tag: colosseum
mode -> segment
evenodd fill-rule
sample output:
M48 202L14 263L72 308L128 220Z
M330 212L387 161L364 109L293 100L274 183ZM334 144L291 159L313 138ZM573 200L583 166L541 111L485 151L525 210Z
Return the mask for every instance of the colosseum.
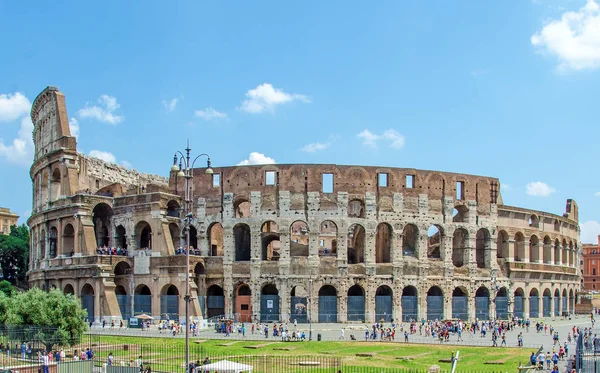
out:
M80 298L91 320L125 319L144 312L158 318L183 319L185 303L185 248L190 246L191 319L211 318L223 315L244 321L361 322L419 319L505 319L513 316L534 318L573 312L580 281L578 270L579 227L577 203L569 199L562 215L503 205L498 178L404 168L301 164L218 167L207 175L204 168L193 169L193 204L189 244L185 239L183 212L184 179L178 176L178 166L165 161L166 177L140 173L78 153L75 138L70 134L65 97L56 87L47 87L34 101L30 115L34 124L35 157L30 171L33 187L33 212L27 223L31 229L30 284L45 289L57 288Z

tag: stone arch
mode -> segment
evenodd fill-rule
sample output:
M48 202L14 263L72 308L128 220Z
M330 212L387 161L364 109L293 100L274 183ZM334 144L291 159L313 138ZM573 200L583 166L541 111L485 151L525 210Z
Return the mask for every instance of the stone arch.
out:
M366 239L365 230L363 226L355 223L350 226L348 232L347 256L348 264L364 263L365 247L365 243Z
M408 285L403 288L402 293L401 299L402 313L402 321L406 321L417 320L418 318L418 290L413 285Z
M338 318L337 293L338 294L337 290L334 286L330 285L324 285L319 289L318 294L319 299L318 306L318 319L320 323L329 322L337 322Z
M444 295L442 289L438 286L431 286L427 292L427 320L442 320L444 317Z
M524 316L524 311L525 293L523 289L519 287L519 288L515 289L514 294L514 298L513 315L516 317L523 318Z
M223 228L221 224L217 222L210 224L208 231L208 235L209 255L212 256L223 256L224 252L223 251L223 245L224 239L223 241L224 232Z
M193 225L189 225L189 243L186 243L186 246L188 246L190 250L190 254L196 254L196 249L198 249L198 232L197 228ZM185 236L185 239L187 239L187 236Z
M50 180L51 196L50 201L54 201L59 199L61 195L65 195L62 189L62 182L61 172L59 168L60 167L55 167L52 173L52 176Z
M68 223L63 227L62 242L62 248L63 254L70 256L74 255L75 247L75 233L73 225Z
M234 303L234 312L237 316L237 319L241 322L252 322L252 309L251 290L249 286L245 283L241 283L236 286L234 294L235 294Z
M540 258L540 254L539 239L536 235L532 235L530 238L529 245L529 261L533 263L535 263L539 262Z
M272 283L267 283L262 287L261 291L260 300L261 298L260 318L261 322L270 322L268 321L276 322L280 320L280 312L279 314L280 307L279 303L280 303L279 291L276 285Z
M575 309L575 297L573 289L570 289L569 292L569 308L568 306L569 311L567 311L571 314L573 314Z
M539 228L539 217L535 214L531 214L528 219L528 223L530 227L535 228Z
M42 171L41 182L41 194L40 207L42 207L46 206L47 202L49 202L48 188L50 181L49 175L47 170Z
M167 216L176 218L180 218L182 209L179 203L175 200L169 200L167 204Z
M467 223L469 220L469 210L467 206L463 205L456 205L453 210L453 213L452 222L458 223L460 222Z
M234 205L234 209L235 217L236 219L243 218L247 218L251 216L251 202L245 199L239 199Z
M301 220L298 220L293 222L290 226L290 256L301 257L308 257L309 253L309 228L307 223Z
M555 219L553 225L554 230L555 232L559 232L560 230L560 223L558 219Z
M44 259L45 258L47 257L46 248L46 230L44 229L42 229L40 235L39 234L40 250L42 255Z
M87 313L87 320L95 320L95 290L93 286L89 283L85 283L82 287L80 292L81 296L81 301L82 307Z
M563 266L568 265L569 259L569 250L567 241L563 237L562 246L563 250L562 251L562 264Z
M452 259L453 265L456 267L461 267L468 263L468 246L469 234L467 230L463 228L459 228L454 231L453 236Z
M431 225L428 230L428 242L427 257L430 259L442 259L442 245L444 234L443 228L438 225Z
M560 316L560 299L561 301L560 295L560 291L557 287L554 292L554 298L553 296L554 302L553 306L554 312L553 316Z
M529 316L532 318L536 318L540 317L539 298L539 292L537 288L533 288L530 290L529 297Z
M376 263L391 263L392 241L393 236L391 225L387 223L380 223L377 227L376 235L375 250Z
M293 286L290 292L290 321L294 322L295 321L299 323L304 323L308 321L308 298L309 294L308 293L303 285L297 285Z
M52 226L49 231L49 236L48 240L49 244L49 257L54 259L57 255L58 230L55 226Z
M273 221L267 221L262 224L261 229L261 246L262 260L275 261L279 260L280 256L281 243L280 242L279 228L277 223Z
M546 288L543 292L542 297L542 314L544 317L548 317L552 316L551 311L552 294L550 289Z
M365 318L365 292L363 288L359 285L355 284L348 289L347 296L347 320L357 322L364 322Z
M206 292L207 296L207 302L206 300L207 308L207 318L214 318L222 316L225 314L225 308L224 303L225 299L224 295L224 291L222 287L215 284L208 287Z
M126 250L128 246L127 243L127 236L125 227L123 225L119 225L118 227L117 225L115 232L116 232L115 237L116 241L115 244L117 248L121 248Z
M525 238L522 232L516 232L514 240L515 240L515 244L514 242L515 248L515 256L514 260L517 261L525 261L526 254L525 249Z
M337 240L338 228L336 223L330 220L325 220L320 224L319 241L319 255L323 255L326 256L330 255L335 256L337 253Z
M508 300L508 291L506 287L501 287L498 291L495 298L496 312L496 319L503 320L509 319Z
M411 257L418 258L418 243L419 231L416 225L412 224L408 224L404 227L403 234L403 256L407 257Z
M101 247L110 246L109 228L111 227L112 218L114 214L111 206L102 202L95 205L92 212L92 220L94 224L94 229L96 240L97 247Z
M174 249L176 250L180 248L181 246L181 232L177 223L169 223L169 229Z
M206 273L204 264L201 262L199 262L195 265L194 270L194 274L197 276L205 275Z
M249 261L251 257L251 231L249 225L242 223L234 225L233 230L235 249L235 261Z
M489 320L490 318L489 310L490 302L490 292L488 288L484 286L480 286L477 290L475 294L475 316L480 320Z
M562 309L563 315L566 311L568 314L568 300L567 289L563 289L562 294L562 298L561 296L562 302Z
M120 261L114 266L114 270L113 272L115 276L120 276L129 275L132 273L132 269L128 262L126 261Z
M545 235L543 241L543 259L542 257L543 263L549 264L552 264L552 242L551 238L547 235Z
M554 264L556 265L560 265L561 263L561 256L560 241L557 239L555 239L554 244Z
M75 293L73 285L70 284L66 284L64 288L63 293L66 294L75 295Z
M356 218L364 218L365 214L365 210L364 203L362 200L358 199L353 199L348 202L347 212L349 217Z
M145 221L140 221L136 224L135 229L136 242L139 249L152 249L152 229L149 223Z
M468 310L469 306L468 290L463 286L458 286L454 288L452 295L452 318L455 318L463 320L469 320L469 314Z
M506 231L502 230L500 230L499 232L498 230L497 243L497 258L500 259L507 259L509 256L509 237Z
M478 268L490 268L491 260L491 236L489 230L482 228L477 231L476 236L476 251L475 249L476 263Z
M179 290L175 285L171 284L165 284L161 290L161 301L160 305L161 309L161 319L164 315L168 319L175 320L179 320Z

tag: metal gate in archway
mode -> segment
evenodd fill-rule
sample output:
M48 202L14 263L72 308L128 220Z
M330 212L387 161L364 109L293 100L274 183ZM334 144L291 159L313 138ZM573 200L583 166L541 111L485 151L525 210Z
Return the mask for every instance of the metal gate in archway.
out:
M514 299L514 303L513 314L515 317L522 318L524 317L524 297L520 296L515 296Z
M543 316L546 317L550 317L551 315L551 298L548 296L543 296Z
M319 302L318 319L320 323L338 323L337 310L337 296L319 296Z
M485 297L479 296L475 298L475 317L479 320L488 320L490 319L489 312L489 297Z
M82 308L86 310L87 310L87 320L91 321L95 320L94 295L83 295L82 297L81 295L81 300Z
M207 310L206 311L206 318L209 318L217 316L224 316L225 312L225 301L224 303L225 298L224 296L214 295L208 295L206 303Z
M375 296L375 305L376 321L378 322L382 320L386 322L391 322L393 317L393 309L392 296Z
M508 313L508 297L503 297L499 296L495 298L496 312L496 318L502 320L508 319L509 318Z
M279 309L279 295L261 295L261 309L260 322L276 322L280 320Z
M532 318L538 318L540 317L539 308L539 296L530 296L529 299L529 317Z
M427 296L427 316L428 320L434 320L436 319L441 320L445 317L443 316L444 310L444 296Z
M452 318L464 320L468 320L468 296L452 296Z
M122 319L127 320L132 316L131 313L131 305L132 297L128 295L116 295L117 300L120 310Z
M562 309L563 313L568 311L568 307L567 306L568 302L568 298L565 296L563 296L562 299Z
M355 321L364 322L365 318L365 297L361 295L362 296L347 296L347 321Z
M151 295L134 295L134 315L144 314L148 314L150 315L152 314L151 303Z
M555 296L554 301L554 316L560 316L559 306L560 304L560 298Z
M170 320L179 320L179 295L161 295L161 317L162 319L166 314Z
M308 306L306 297L301 297L291 296L290 305L290 320L292 323L295 319L299 323L304 323L308 322Z
M412 320L418 320L418 301L417 296L401 296L402 317L402 321L406 322Z

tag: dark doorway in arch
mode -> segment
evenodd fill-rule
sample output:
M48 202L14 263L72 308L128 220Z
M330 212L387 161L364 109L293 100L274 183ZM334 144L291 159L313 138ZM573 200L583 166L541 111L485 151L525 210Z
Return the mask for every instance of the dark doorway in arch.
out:
M108 204L104 203L98 203L94 208L92 214L92 220L94 224L94 228L96 237L96 242L98 247L108 246L110 245L110 241L108 229L111 225L111 221L113 214L113 210Z
M237 224L233 229L234 236L235 250L235 261L250 261L251 255L251 234L249 226L245 224Z
M190 238L189 247L191 250L195 250L198 249L198 245L197 236L198 235L197 230L195 227L190 225L189 230L190 228Z
M169 320L179 321L179 292L176 286L171 285L162 289L164 290L161 295L161 319L165 318Z
M475 316L480 320L489 320L490 318L489 312L490 298L490 292L486 287L482 286L476 291L475 298Z
M178 225L174 223L170 223L168 227L169 227L169 231L173 245L174 250L180 249L181 245L181 233Z
M365 234L365 230L360 224L354 224L350 226L348 233L347 252L348 264L364 263Z
M386 223L380 223L377 227L376 239L375 248L376 259L376 263L391 263L392 239L392 229L390 225Z
M209 254L211 256L223 256L223 238L224 234L222 225L219 223L213 223L210 227L208 231L209 232L208 237L208 242L210 251Z
M262 244L262 260L269 261L278 261L280 257L280 240L278 235L270 234L265 236L263 233Z
M56 227L52 227L49 232L49 240L48 238L49 244L49 257L54 259L57 255L57 241L58 233Z
M72 256L73 256L74 252L75 242L74 228L71 224L67 224L64 228L63 230L63 234L62 241L63 239L62 251L63 255Z
M260 322L275 322L280 321L279 306L279 299L278 290L274 284L269 284L264 286L261 292L261 307Z
M333 286L329 285L325 285L319 289L319 300L318 319L320 323L338 323L337 297L337 290Z
M558 289L555 289L554 296L554 316L560 316L560 293Z
M302 285L298 285L293 287L290 296L290 320L293 324L294 320L299 323L304 323L308 322L308 293Z
M182 211L180 206L178 202L174 200L170 200L167 205L167 216L171 217L180 218L180 212Z
M551 303L552 305L551 293L549 289L545 289L543 293L543 299L542 303L543 307L542 313L544 317L550 317L551 315Z
M216 318L222 316L224 316L225 312L224 297L224 292L221 286L215 285L211 285L207 290L207 302L206 300L207 308L207 318Z
M91 321L95 321L95 293L93 287L89 284L85 284L81 291L81 300L82 308L87 311L87 315L86 320Z
M241 284L237 286L235 293L234 305L235 313L235 319L240 322L252 322L252 310L251 291L250 287L246 284Z
M116 244L117 248L127 249L127 241L126 230L122 225L118 225L116 229Z
M376 322L393 322L393 292L391 288L387 285L383 285L377 288L375 298L375 304Z
M497 293L495 300L496 310L496 319L505 320L509 318L508 305L508 293L506 288L502 287Z
M478 268L489 268L491 264L491 238L490 234L488 230L484 228L477 230L476 237L476 264Z
M427 320L442 320L444 313L444 298L442 290L439 287L435 286L429 289L427 295Z
M132 317L131 312L131 308L132 296L128 295L126 290L123 285L118 285L115 289L115 293L121 314L122 319L127 320Z
M461 287L457 287L453 290L452 299L452 318L456 318L465 321L469 320L468 308L468 304L469 300L468 295L465 289Z
M147 314L152 315L152 295L150 290L148 286L144 285L140 285L135 289L134 300L134 315Z
M357 322L365 322L365 298L364 291L362 287L358 285L354 285L348 290L347 297L347 320Z
M69 284L67 284L64 288L63 293L66 295L73 295L75 294L73 286Z
M524 293L523 289L519 288L515 290L514 295L513 316L520 318L524 318Z
M536 318L540 317L540 309L539 294L538 290L534 288L530 291L529 302L529 312L529 317L532 318Z
M135 232L138 240L138 244L140 249L152 249L152 231L149 223L144 221L140 221L136 226Z
M206 274L205 269L204 263L198 262L194 268L194 274L197 276L201 276Z
M418 320L418 295L417 289L413 286L406 286L403 290L401 299L402 311L402 321L406 322L410 322L412 320Z

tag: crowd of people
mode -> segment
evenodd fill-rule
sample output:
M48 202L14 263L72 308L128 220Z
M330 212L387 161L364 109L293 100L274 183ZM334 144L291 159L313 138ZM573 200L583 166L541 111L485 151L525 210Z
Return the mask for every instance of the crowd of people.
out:
M96 251L98 255L108 255L127 256L128 254L128 250L123 248L119 248L104 246L100 247L98 247Z
M186 255L188 246L182 247L180 246L175 250L175 254L178 255ZM201 255L201 254L199 249L195 249L194 246L190 246L190 255Z

